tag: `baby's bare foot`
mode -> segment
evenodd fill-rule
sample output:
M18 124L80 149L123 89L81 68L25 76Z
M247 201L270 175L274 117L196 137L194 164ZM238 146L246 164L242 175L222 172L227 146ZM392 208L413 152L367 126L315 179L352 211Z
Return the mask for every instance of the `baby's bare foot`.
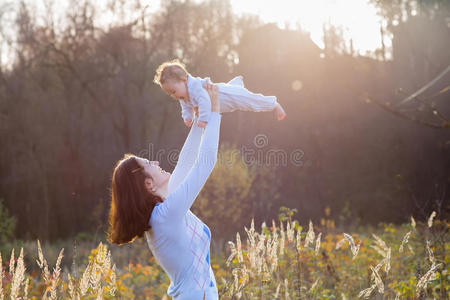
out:
M283 120L286 116L286 114L282 106L278 103L277 103L274 109L274 111L276 115L278 120Z

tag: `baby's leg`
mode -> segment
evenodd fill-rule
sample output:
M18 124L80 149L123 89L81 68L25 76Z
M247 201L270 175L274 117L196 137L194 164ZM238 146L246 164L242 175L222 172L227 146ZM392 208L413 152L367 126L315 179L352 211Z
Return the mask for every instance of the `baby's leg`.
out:
M219 83L219 98L221 102L221 111L223 106L223 112L238 110L247 111L271 111L275 108L277 101L276 96L267 96L260 94L253 93L244 87L234 85Z
M243 78L244 77L240 76L241 75L235 77L226 84L228 84L237 86L241 86L244 87Z
M227 84L219 84L220 97L221 105L221 112L228 112L236 110L247 111L261 112L266 111L274 111L276 114L278 119L280 120L284 118L286 114L281 106L277 101L277 98L274 96L266 96L259 93L257 94L250 91L243 86L239 86Z

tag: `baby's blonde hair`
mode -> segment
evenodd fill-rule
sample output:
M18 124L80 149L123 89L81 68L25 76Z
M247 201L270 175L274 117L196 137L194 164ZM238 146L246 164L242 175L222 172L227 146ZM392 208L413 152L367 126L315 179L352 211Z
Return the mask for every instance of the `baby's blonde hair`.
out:
M164 62L157 68L155 76L153 81L161 86L165 82L168 80L181 80L189 74L186 69L185 65L178 59L172 59L174 60Z

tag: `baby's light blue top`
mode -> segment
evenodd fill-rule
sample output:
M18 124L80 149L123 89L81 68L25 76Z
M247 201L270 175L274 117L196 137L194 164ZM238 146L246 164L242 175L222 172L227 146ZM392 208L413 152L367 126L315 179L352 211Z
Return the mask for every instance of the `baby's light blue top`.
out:
M190 101L180 101L182 108L182 118L184 119L188 117L192 119L193 117L193 113L192 109L194 106L198 107L198 112L199 114L198 119L201 121L207 121L208 118L211 111L211 104L209 95L207 91L203 87L206 82L210 81L210 77L202 78L198 77L194 77L189 74L187 76L187 87Z
M152 228L145 232L148 244L155 258L168 275L171 282L167 294L175 299L203 299L203 295L206 291L206 299L218 299L216 283L210 264L210 247L211 233L209 228L197 217L191 212L190 208L213 169L217 159L221 115L216 112L211 112L208 121L208 125L204 130L193 124L181 152L176 166L169 180L169 196L154 208L149 223Z

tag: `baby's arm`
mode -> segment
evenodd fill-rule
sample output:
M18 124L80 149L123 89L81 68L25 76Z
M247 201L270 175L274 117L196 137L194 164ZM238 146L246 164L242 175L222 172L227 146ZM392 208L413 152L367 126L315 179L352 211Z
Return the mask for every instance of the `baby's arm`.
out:
M194 115L194 108L190 102L186 101L180 100L181 110L182 117L186 125L186 126L190 127L191 126Z
M208 92L202 87L198 94L198 108L199 118L197 124L200 127L205 128L209 118L211 111L211 101Z

